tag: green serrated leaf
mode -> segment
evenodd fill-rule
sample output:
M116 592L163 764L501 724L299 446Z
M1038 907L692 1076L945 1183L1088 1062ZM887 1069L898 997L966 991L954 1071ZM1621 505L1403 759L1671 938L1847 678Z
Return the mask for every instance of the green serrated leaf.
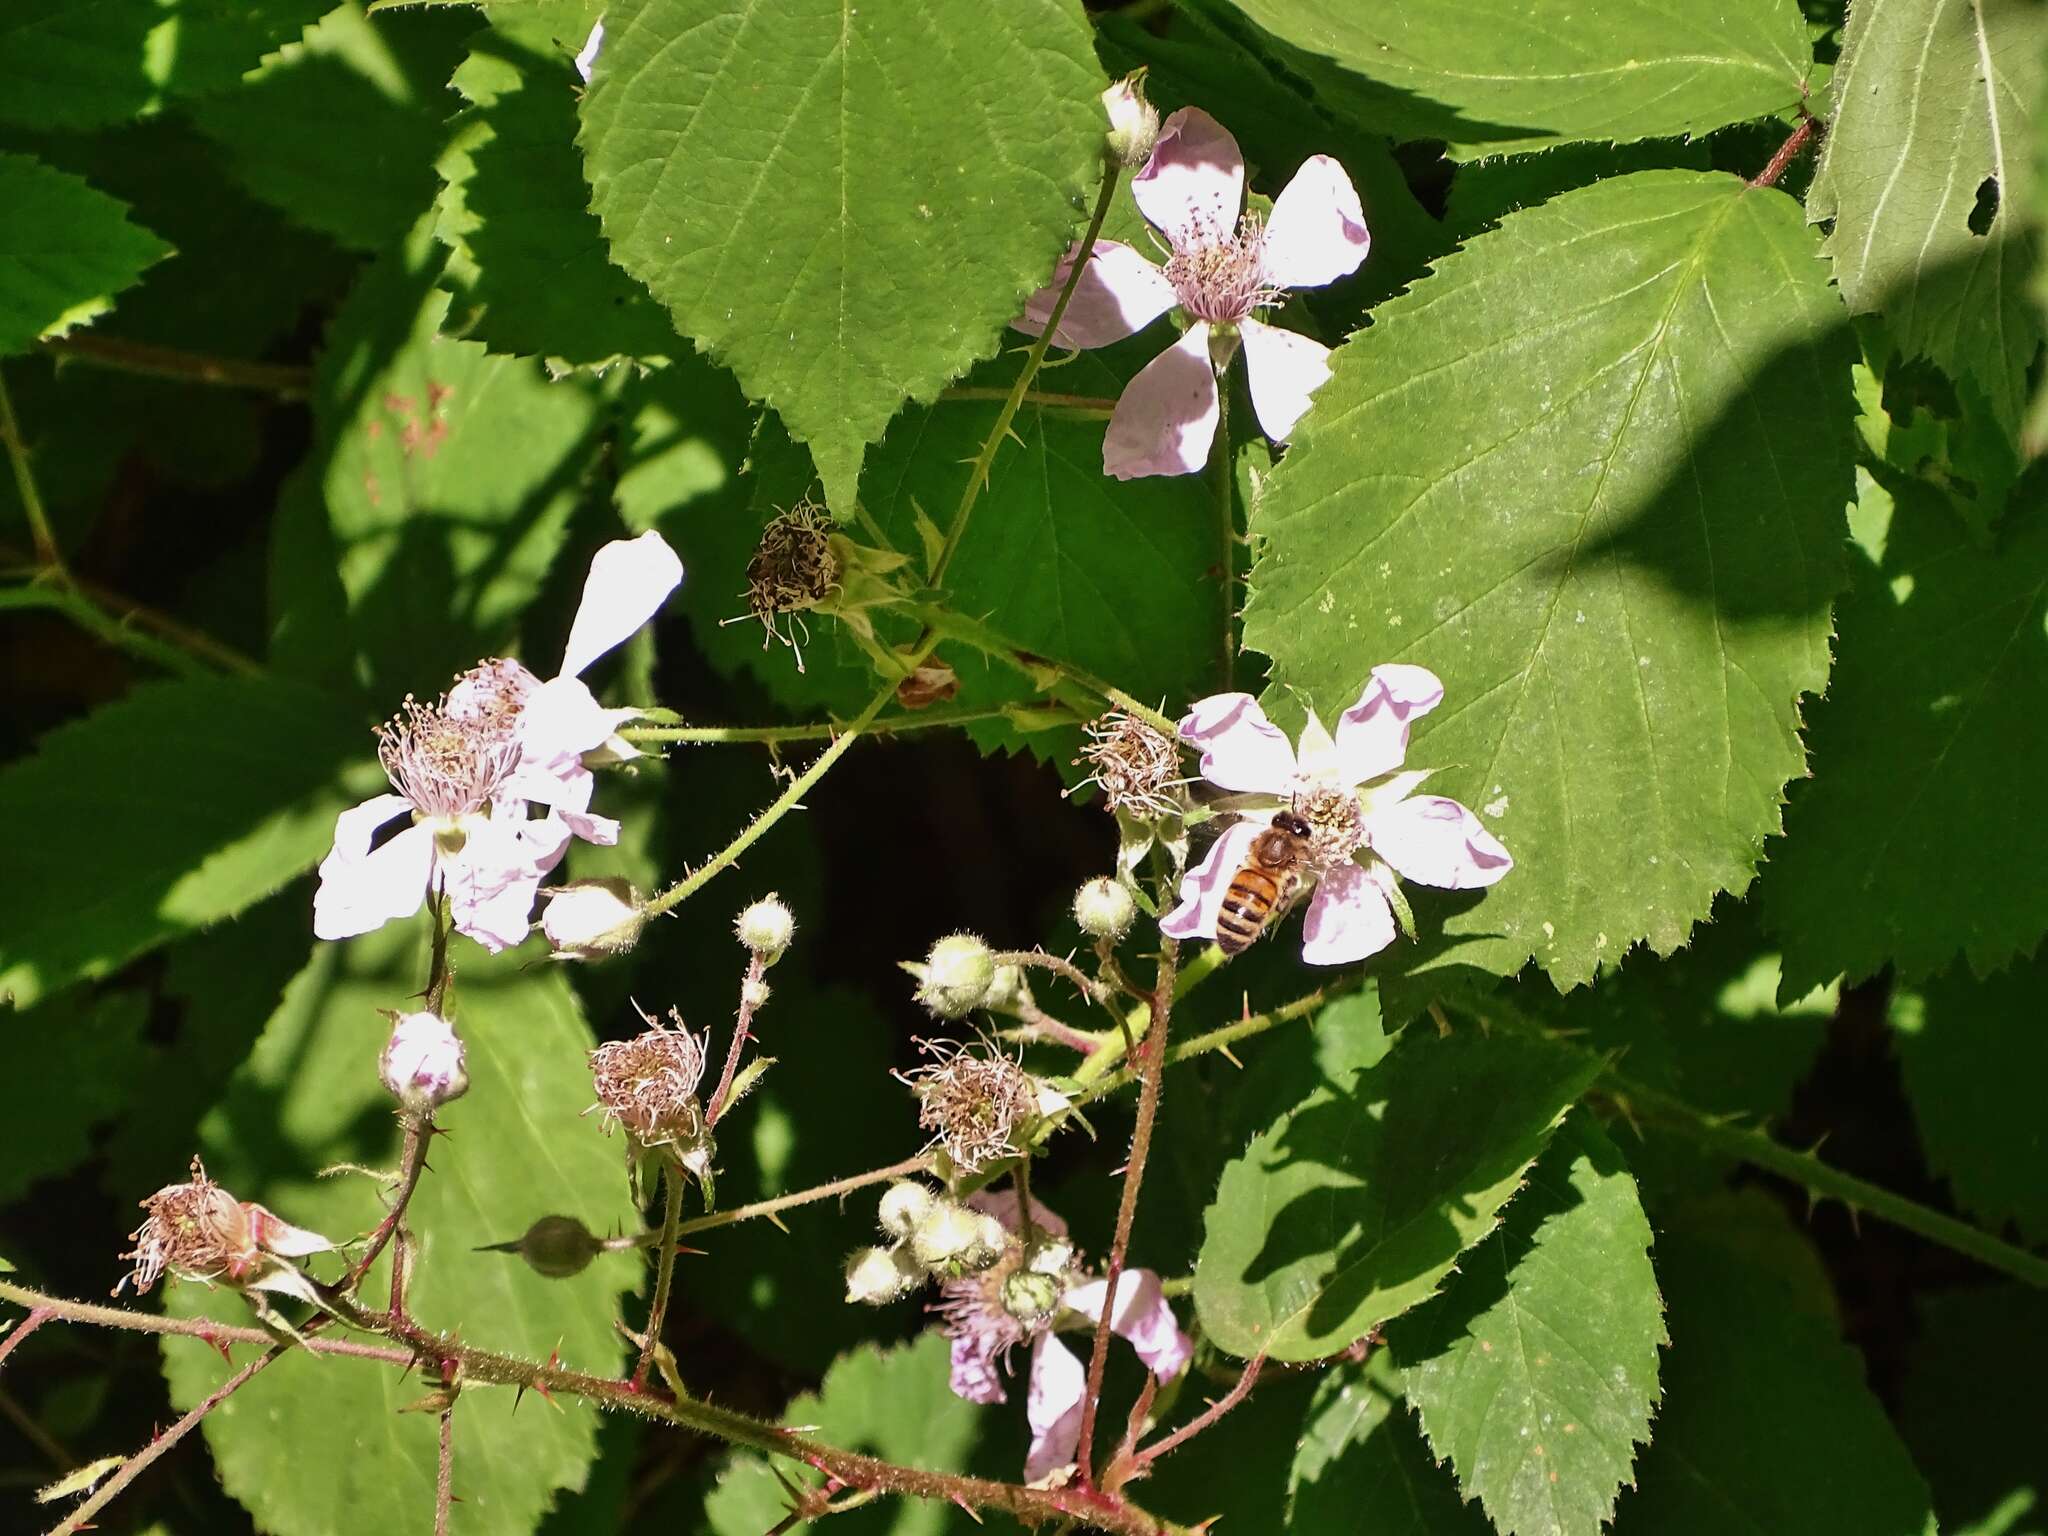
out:
M952 1394L948 1384L948 1349L943 1335L929 1331L910 1344L892 1350L871 1345L840 1357L825 1377L820 1391L793 1399L780 1417L783 1424L812 1426L818 1439L934 1471L961 1471L979 1439L979 1409ZM787 1516L789 1500L776 1476L777 1469L814 1487L816 1480L787 1462L773 1463L755 1453L740 1453L731 1458L703 1507L709 1527L718 1536L759 1536ZM887 1523L878 1527L893 1536L936 1536L953 1529L959 1513L941 1501L901 1501L891 1506Z
M1278 1361L1305 1360L1335 1353L1435 1292L1462 1252L1485 1238L1566 1111L1599 1072L1600 1059L1519 1036L1485 1039L1468 1030L1446 1039L1410 1039L1346 1090L1321 1088L1255 1138L1245 1154L1227 1166L1209 1211L1193 1289L1204 1329L1220 1346L1244 1357L1262 1351Z
M1637 1488L1620 1500L1613 1529L1618 1536L1724 1536L1731 1531L1811 1533L1815 1536L1935 1536L1927 1488L1864 1379L1864 1364L1822 1319L1788 1304L1780 1282L1721 1249L1665 1233L1658 1238L1658 1273L1668 1301L1671 1344L1663 1366L1664 1395L1651 1445L1639 1462Z
M1478 1510L1461 1503L1449 1472L1433 1464L1414 1423L1403 1409L1398 1374L1388 1353L1378 1350L1363 1364L1339 1363L1320 1380L1293 1459L1290 1475L1287 1532L1292 1536L1318 1536L1355 1527L1361 1511L1373 1511L1373 1536L1485 1536L1491 1529Z
M1958 966L1913 992L1895 991L1889 1008L1896 1046L1921 1145L1932 1168L1949 1180L1958 1203L1994 1229L2011 1222L2033 1243L2048 1241L2048 1133L2034 1088L2048 1076L2048 1029L2043 1029L2043 1000L2048 997L2048 952L1979 981Z
M1329 716L1351 703L1375 663L1420 662L1444 678L1446 707L1421 723L1410 763L1438 769L1430 786L1479 810L1517 858L1513 874L1445 925L1449 936L1490 936L1489 968L1509 973L1533 955L1561 987L1586 981L1639 938L1669 953L1720 891L1745 886L1778 819L1782 785L1803 769L1797 701L1827 680L1828 600L1838 584L1842 509L1852 491L1847 331L1795 202L1728 175L1643 171L1564 194L1475 238L1337 352L1331 378L1251 511L1251 532L1265 541L1246 611L1246 644L1275 659L1268 699L1296 689Z
M2040 234L2030 225L2032 113L2048 56L2048 32L2041 9L2027 0L1873 0L1852 6L1833 92L1834 107L1807 204L1809 218L1834 221L1826 246L1844 299L1855 313L1882 312L1907 355L1929 357L1954 379L1974 384L2009 437L2016 435L2027 401L2027 376L2045 333L2028 288Z
M574 147L578 79L566 56L535 55L498 36L481 38L450 83L472 108L459 117L438 167L443 183L436 205L435 235L451 248L443 282L458 295L452 328L496 352L536 355L575 365L600 364L618 356L659 357L688 352L661 309L636 282L611 263Z
M76 178L24 155L0 153L0 203L9 213L0 237L0 356L27 351L39 337L61 335L111 308L114 295L134 284L145 269L171 253L171 248L151 233L127 220L128 207Z
M307 227L330 236L353 250L376 251L403 234L434 197L434 162L446 139L451 107L445 84L462 56L476 18L464 10L434 11L369 20L356 0L347 0L267 60L234 91L202 99L192 110L196 126L225 149L230 166L248 190Z
M995 347L1026 294L1047 280L1101 162L1103 81L1085 18L1075 0L937 0L910 10L806 1L763 8L736 0L624 0L608 7L606 43L583 103L585 165L616 260L667 306L680 330L733 369L750 396L774 406L796 438L809 444L835 511L851 509L864 453L906 398L925 399Z
M2048 1298L2038 1291L2010 1285L1956 1289L1921 1298L1916 1308L1919 1327L1900 1392L1898 1416L1902 1435L1931 1485L1944 1536L2039 1536L2048 1517L2048 1443L2037 1431L2036 1385L2048 1371Z
M0 1124L7 1127L8 1155L0 1164L0 1205L17 1199L37 1180L75 1166L91 1152L93 1129L121 1109L151 1062L141 1039L150 1001L144 992L123 990L92 997L75 995L55 998L21 1021L8 1037L13 1068L0 1079Z
M1478 0L1456 6L1358 6L1343 0L1231 0L1241 12L1306 56L1318 95L1359 121L1405 139L1443 139L1458 158L1527 150L1569 140L1621 141L1699 133L1785 110L1800 101L1812 60L1801 15L1793 0L1738 0L1701 10L1674 10L1653 0L1606 0L1591 9L1562 0Z
M1439 1299L1396 1323L1389 1336L1406 1395L1437 1453L1453 1465L1466 1498L1478 1500L1502 1536L1596 1536L1613 1512L1617 1490L1629 1481L1638 1443L1646 1442L1658 1392L1659 1348L1667 1342L1657 1281L1649 1259L1651 1232L1631 1176L1610 1139L1582 1112L1560 1129L1534 1167L1500 1229L1467 1259Z
M151 685L43 738L39 753L0 772L0 811L10 828L10 857L38 878L0 882L0 996L23 1008L78 979L101 976L157 943L228 917L309 867L331 843L334 816L355 799L341 781L340 768L370 743L354 710L328 695L278 680L195 678Z
M2048 747L2048 520L2036 515L2010 517L1991 549L1975 546L1947 510L1923 495L1897 501L1866 476L1859 491L1859 515L1881 563L1863 562L1840 614L1841 666L1811 721L1813 781L1795 789L1760 901L1785 945L1785 988L1801 990L1843 974L1857 980L1890 961L1910 980L1942 970L1960 950L1980 975L2032 950L2048 926L2048 868L2014 854L2012 809L2033 802Z
M629 1227L641 1219L626 1203L620 1150L587 1118L589 1032L560 973L472 953L464 958L454 996L455 1019L466 1041L470 1091L439 1116L446 1130L409 1210L420 1243L409 1308L426 1327L459 1329L464 1342L545 1361L555 1349L568 1366L607 1373L616 1370L623 1346L612 1326L621 1293L642 1278L637 1255L606 1255L573 1280L543 1279L516 1258L473 1250L545 1214L571 1214L599 1233ZM379 1183L356 1173L320 1178L318 1170L341 1163L390 1168L397 1162L397 1124L372 1066L388 1026L377 1010L403 1005L426 971L425 924L408 923L314 953L200 1134L209 1172L238 1195L339 1240L370 1229L384 1212ZM324 1359L293 1351L206 1417L206 1434L223 1484L276 1536L343 1536L366 1529L411 1530L433 1506L437 1455L434 1416L398 1413L422 1393L421 1380L378 1365ZM463 1528L480 1536L526 1536L559 1489L581 1487L595 1447L595 1415L493 1387L463 1392L454 1415L454 1474ZM186 1409L217 1386L229 1367L190 1340L167 1340L164 1364L174 1403ZM180 1284L167 1293L169 1311L242 1320L248 1309L231 1293ZM365 1295L380 1296L386 1259L365 1283Z

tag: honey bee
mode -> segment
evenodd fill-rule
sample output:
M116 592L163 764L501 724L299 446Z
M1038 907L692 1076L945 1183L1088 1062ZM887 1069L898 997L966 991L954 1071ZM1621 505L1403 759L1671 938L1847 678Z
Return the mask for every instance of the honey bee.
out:
M1216 920L1216 943L1227 956L1239 954L1259 937L1277 912L1282 912L1301 886L1302 868L1309 851L1310 826L1304 819L1289 810L1275 813L1269 827L1253 839L1246 862L1236 871L1229 884Z

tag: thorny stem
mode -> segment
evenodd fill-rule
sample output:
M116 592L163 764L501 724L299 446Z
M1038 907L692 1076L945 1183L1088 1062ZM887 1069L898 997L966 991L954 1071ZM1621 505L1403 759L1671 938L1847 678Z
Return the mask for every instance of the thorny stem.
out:
M832 739L845 731L845 725L830 721L779 726L747 727L684 727L642 726L622 728L619 734L628 741L693 745L744 744L779 744ZM864 733L872 736L964 725L1008 717L1007 708L979 708L953 711L938 710L872 721Z
M268 1350L237 1372L206 1398L129 1459L47 1535L66 1536L89 1527L94 1516L128 1487L141 1473L184 1438L206 1415L281 1355L284 1347L273 1342Z
M1173 981L1173 1000L1177 1002L1213 974L1227 958L1216 945L1210 944L1176 972ZM1076 1070L1075 1079L1085 1087L1101 1080L1125 1058L1128 1049L1122 1031L1102 1043L1093 1055ZM1133 1042L1143 1041L1154 1011L1150 1000L1129 1011L1125 1018L1126 1028Z
M1114 398L1026 390L1021 397L1021 403L1071 412L1081 416L1107 418L1113 414L1117 402ZM1008 399L1013 390L1004 388L963 386L947 388L941 392L940 399L950 401L987 401Z
M434 1536L448 1536L449 1523L452 1501L452 1417L454 1405L452 1401L440 1412Z
M1175 995L1178 944L1170 937L1163 942L1150 1005L1151 1025L1144 1042L1143 1078L1105 1277L1105 1301L1096 1323L1087 1374L1077 1452L1079 1484L1085 1488L1093 1486L1093 1434L1107 1361L1108 1343L1120 1285L1162 1095L1168 1027Z
M631 1381L634 1391L643 1391L657 1347L670 1296L681 1215L684 1183L681 1171L672 1161L663 1160L665 1202L663 1221L657 1249L657 1272L655 1289L640 1353Z
M1775 153L1762 172L1747 184L1754 189L1774 186L1789 166L1814 138L1818 128L1817 119L1802 113L1800 122Z
M405 1367L425 1355L457 1370L465 1384L521 1387L576 1397L808 1465L852 1489L947 1501L971 1508L1000 1510L1033 1524L1068 1518L1116 1536L1187 1536L1183 1530L1120 1498L1078 1488L1036 1489L981 1478L923 1471L820 1443L752 1417L707 1402L635 1390L631 1382L503 1355L370 1312L359 1319L363 1324L403 1339L408 1347L388 1350L315 1338L308 1343L316 1352L360 1355ZM272 1349L186 1417L191 1423L276 1355L275 1342L261 1331L66 1301L0 1282L0 1298L31 1308L46 1307L61 1317L147 1331L265 1343ZM183 1421L151 1448L152 1458L191 1426ZM97 1497L85 1514L104 1506Z
M404 1144L398 1189L390 1209L372 1233L360 1258L350 1268L336 1288L345 1293L352 1292L360 1283L399 1228L426 1164L427 1150L436 1132L431 1117L403 1116Z
M1238 1380L1224 1396L1211 1403L1203 1413L1153 1445L1138 1451L1134 1459L1138 1466L1145 1466L1160 1459L1210 1427L1250 1395L1267 1357L1261 1352L1248 1361Z
M1104 1036L1075 1028L1049 1014L1028 999L1020 999L1009 1006L1012 1014L1019 1022L1020 1028L1001 1032L1007 1038L1012 1036L1026 1040L1039 1040L1063 1046L1080 1052L1085 1056L1094 1052L1103 1042Z
M40 350L58 357L121 372L233 388L245 388L288 400L304 400L311 393L312 369L302 366L269 364L205 355L102 335L84 334L41 341Z
M644 912L649 919L673 909L735 861L789 811L798 807L804 794L811 789L865 731L896 694L899 680L886 680L868 705L789 787L720 852L647 905ZM926 658L937 641L928 634L912 651L906 661L906 675Z
M1051 971L1065 979L1077 988L1088 1001L1109 1005L1107 986L1088 975L1071 961L1042 950L1008 951L994 953L992 959L997 966L1014 965L1023 968L1035 967Z
M986 483L995 458L1036 375L1088 263L1108 213L1122 171L1121 161L1105 154L1098 199L1066 281L1042 331L1028 351L1023 369L1012 385L979 454L973 462L966 485L929 576L929 586L939 587L964 534L974 503Z
M726 1107L726 1102L744 1047L750 1037L750 1023L757 1006L755 999L767 965L759 952L751 953L741 992L741 1000L734 1029L720 1079L706 1111L706 1128L715 1126Z
M11 464L19 497L30 528L37 565L60 577L65 574L65 566L40 496L30 461L30 456L4 382L4 374L0 374L0 445L4 447Z
M452 982L452 971L449 964L449 946L453 924L451 896L444 886L435 891L432 902L433 927L428 980L422 994L426 1010L436 1014L443 1014L448 992Z
M28 1315L5 1334L0 1336L0 1365L3 1365L8 1356L23 1340L58 1314L48 1308L39 1306L31 1310Z
M277 1343L275 1336L259 1328L223 1324L207 1318L181 1318L117 1307L57 1298L0 1280L0 1299L33 1310L45 1310L57 1320L151 1334L193 1337L212 1345L246 1343L269 1347ZM301 1346L316 1354L356 1357L399 1366L412 1364L416 1355L410 1350L309 1336Z
M929 1154L921 1153L889 1166L754 1203L708 1214L682 1223L677 1230L678 1237L759 1217L773 1217L782 1211L842 1195L864 1187L930 1171L933 1161Z
M1236 650L1233 639L1237 542L1234 507L1234 490L1229 432L1230 376L1227 372L1217 380L1218 416L1210 469L1220 539L1219 558L1219 579L1221 590L1221 621L1223 690L1234 689Z

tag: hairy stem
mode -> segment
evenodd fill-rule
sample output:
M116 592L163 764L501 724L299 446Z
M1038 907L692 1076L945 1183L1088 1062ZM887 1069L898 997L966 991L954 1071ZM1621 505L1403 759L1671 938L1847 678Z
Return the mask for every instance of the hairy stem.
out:
M46 1306L38 1306L31 1309L26 1317L0 1337L0 1365L3 1365L10 1353L24 1340L58 1314Z
M843 1195L862 1188L931 1171L931 1156L923 1153L888 1166L784 1195L713 1213L681 1223L677 1235L683 1236L751 1219L776 1216L783 1211Z
M665 1202L663 1221L657 1245L656 1284L640 1353L632 1378L634 1391L643 1390L657 1348L671 1292L682 1206L684 1183L681 1171L673 1162L663 1160Z
M1042 950L997 952L992 957L996 966L1013 965L1023 968L1038 968L1051 971L1071 983L1086 1000L1110 1006L1109 992L1104 984L1089 976L1071 961Z
M449 1520L453 1498L452 1491L452 1426L453 1402L439 1414L439 1430L434 1533L438 1536L448 1536Z
M67 337L47 339L38 344L41 350L54 356L120 372L223 387L247 389L288 400L305 400L311 393L312 368L302 366L270 364L205 355L108 336L85 333Z
M1755 189L1774 186L1786 170L1815 137L1818 128L1817 119L1802 114L1801 120L1757 177L1747 184Z
M896 695L899 680L887 680L858 717L786 789L729 844L692 873L646 905L645 913L650 918L669 911L700 889L719 872L731 865L783 816L800 805L803 796L829 771ZM936 641L929 635L912 650L906 668L906 674L926 658Z
M263 669L258 662L230 646L159 611L68 572L31 568L29 585L8 589L5 604L12 607L41 607L56 612L107 645L174 674L199 677L217 671L243 676L261 676Z
M1085 1488L1092 1486L1093 1435L1107 1360L1108 1342L1163 1089L1167 1038L1176 985L1177 942L1169 938L1163 944L1150 1005L1151 1023L1142 1047L1144 1054L1140 1095L1105 1277L1105 1301L1095 1327L1088 1368L1077 1451L1079 1483Z
M1105 155L1096 205L1064 285L1044 327L1028 351L1025 364L1010 389L980 452L973 462L965 487L929 576L930 586L939 586L959 546L975 502L986 482L995 458L1017 412L1036 375L1089 261L1109 210L1122 169L1120 161Z
M1063 411L1079 417L1106 419L1112 415L1117 402L1114 398L1026 390L1021 397L1021 402L1043 408ZM940 399L951 401L987 401L1008 399L1013 390L1006 388L964 386L947 388L941 392Z
M624 739L634 742L698 745L739 744L779 744L832 739L843 733L847 726L836 721L778 726L748 727L696 727L628 726L618 732ZM870 736L952 727L1006 718L1009 712L1006 708L978 708L952 711L938 710L872 721L863 733Z
M706 1111L706 1127L714 1127L723 1112L740 1059L750 1035L751 1020L757 1007L756 998L766 967L763 957L757 952L751 954L743 982L739 1011L720 1079Z
M407 1115L402 1117L404 1141L399 1183L391 1208L370 1235L362 1255L349 1269L337 1287L343 1293L352 1292L360 1283L399 1228L426 1164L426 1153L436 1131L431 1116L418 1117Z
M1265 1364L1266 1357L1262 1352L1249 1360L1237 1381L1223 1397L1212 1402L1203 1413L1153 1445L1140 1450L1134 1458L1137 1465L1144 1466L1160 1459L1212 1426L1248 1396Z

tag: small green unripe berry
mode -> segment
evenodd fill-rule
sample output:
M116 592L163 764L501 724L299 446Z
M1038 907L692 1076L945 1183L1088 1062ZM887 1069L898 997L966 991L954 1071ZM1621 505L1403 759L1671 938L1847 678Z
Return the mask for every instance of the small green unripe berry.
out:
M1129 890L1119 882L1107 877L1095 877L1080 887L1074 899L1073 910L1075 920L1084 933L1099 939L1119 939L1130 929L1136 913L1136 904Z
M794 921L790 909L773 893L749 905L736 920L736 933L741 943L761 959L764 965L774 965L786 951L793 937Z
M603 1248L602 1242L591 1233L579 1219L555 1214L538 1219L518 1241L517 1251L536 1272L547 1278L563 1279L578 1275Z
M918 999L938 1017L957 1020L985 1003L997 971L993 955L984 942L976 935L961 933L940 940L929 953Z
M1004 1310L1027 1327L1034 1326L1050 1317L1058 1306L1062 1291L1060 1279L1054 1275L1024 1268L1010 1274L1003 1282L1002 1303Z

